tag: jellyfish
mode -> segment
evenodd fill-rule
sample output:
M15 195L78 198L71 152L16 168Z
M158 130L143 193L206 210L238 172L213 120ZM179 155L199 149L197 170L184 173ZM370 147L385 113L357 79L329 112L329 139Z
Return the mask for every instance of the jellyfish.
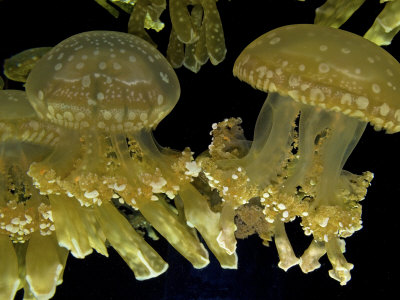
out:
M220 224L222 231L227 230L222 240L232 247L234 242L231 232L235 228L232 220L233 210L239 202L248 203L250 197L257 197L264 208L265 219L273 225L274 237L280 259L280 267L286 269L298 263L305 273L319 267L318 259L326 253L333 267L328 274L342 284L347 284L353 266L344 259L344 238L348 237L361 228L361 206L359 202L363 200L373 175L369 172L358 175L345 171L343 167L362 134L368 122L377 130L385 129L388 134L400 131L399 109L395 101L398 96L397 89L400 83L397 75L400 71L398 62L386 51L365 39L342 30L316 25L291 25L276 29L256 39L241 53L234 65L234 75L258 89L269 93L257 121L252 144L248 152L235 157L215 159L212 155L200 163L209 179L216 187L224 199L222 210L230 210L230 217L224 219L222 212ZM296 257L284 229L284 223L293 220L300 216L304 234L313 236L314 241L300 259ZM222 135L222 143L212 143L212 147L218 147L222 153L231 151L241 139L228 137L224 140ZM214 124L214 130L225 130L226 125Z
M40 125L35 112L27 100L24 92L15 90L1 90L0 95L0 130L1 134L0 147L0 252L0 299L13 299L17 290L24 288L26 298L35 297L35 299L50 299L54 294L56 286L62 283L62 276L68 254L66 249L58 246L50 203L48 197L40 195L39 191L34 187L31 179L26 173L32 161L40 160L49 154L53 143L57 138L57 130L50 130L55 126L46 127ZM27 135L26 132L36 132L36 135ZM40 136L39 132L46 132Z
M202 268L209 263L208 253L192 227L196 227L223 266L236 268L236 255L224 252L214 240L215 231L211 228L212 222L207 219L218 220L220 216L209 209L206 202L191 184L192 179L198 175L200 169L194 161L189 147L180 152L159 146L152 136L152 130L172 109L178 100L180 92L179 83L174 71L162 55L151 45L138 37L124 33L95 31L75 35L62 42L45 55L35 66L29 76L26 85L29 100L41 118L62 126L69 134L57 144L54 151L45 160L31 165L29 172L40 191L45 194L64 194L75 197L83 207L95 207L99 209L113 201L123 203L139 211L150 224L174 247L197 268ZM66 243L71 244L66 233Z
M52 48L50 47L41 47L25 50L15 55L10 58L5 60L4 67L4 75L9 79L20 82L25 82L28 76L30 71L33 67L36 62L46 53Z

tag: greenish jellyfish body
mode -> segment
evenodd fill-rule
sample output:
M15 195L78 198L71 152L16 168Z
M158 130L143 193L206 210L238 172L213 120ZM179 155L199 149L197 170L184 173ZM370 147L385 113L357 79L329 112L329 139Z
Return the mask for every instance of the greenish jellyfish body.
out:
M26 50L19 53L15 55L10 58L5 60L4 67L4 74L10 79L16 81L22 82L26 82L27 76L28 78L29 73L37 61L46 53L52 48L50 47L42 47L36 48Z
M101 208L113 199L140 211L149 223L198 269L208 264L208 254L192 229L187 226L183 212L177 215L166 199L172 199L180 192L193 191L190 183L193 176L197 176L199 170L189 149L179 152L161 148L153 139L151 131L174 107L180 95L179 83L174 71L167 61L153 46L141 39L130 34L98 31L79 34L63 41L42 58L31 72L27 82L27 92L32 105L41 117L67 129L75 140L71 146L71 140L59 143L56 150L45 161L32 165L29 172L42 192L50 194L67 194L75 196L83 206ZM166 264L143 248L137 258L152 267L152 278L166 270ZM221 253L221 257L227 256L229 266L236 266L236 256ZM198 219L190 223L200 225Z

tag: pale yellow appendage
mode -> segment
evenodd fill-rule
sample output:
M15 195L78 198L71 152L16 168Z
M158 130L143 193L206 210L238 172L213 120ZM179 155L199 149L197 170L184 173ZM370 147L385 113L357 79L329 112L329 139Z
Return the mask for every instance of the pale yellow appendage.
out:
M15 294L19 286L20 281L19 277L18 268L18 263L17 256L14 249L13 245L11 241L7 235L0 234L0 299L9 300L14 299Z
M130 16L128 24L128 33L130 33L134 35L136 35L149 42L153 44L155 44L154 43L151 38L145 30L144 28L145 24L146 16L147 14L148 0L137 0L137 1L133 10Z
M206 27L202 25L199 29L199 38L196 43L195 49L194 56L197 62L201 65L205 64L208 60L209 56L206 43ZM195 6L192 11L192 16L198 7L202 9L200 6ZM200 12L203 14L203 11Z
M222 25L218 10L216 4L216 0L200 0L204 10L204 17L203 22L205 27L206 43L209 56L212 64L216 65L223 61L225 57L226 51L224 36Z
M386 4L384 8L381 12L376 19L374 23L364 36L366 38L379 45L389 45L394 37L400 30L400 1L393 1Z
M93 0L96 2L104 8L112 15L116 18L119 16L119 11L107 2L107 0Z
M343 254L345 251L345 241L338 238L334 238L327 242L322 242L313 240L308 248L304 253L301 258L300 266L303 272L307 273L319 268L320 266L319 259L326 253L331 264L333 268L329 272L329 276L340 282L341 285L345 285L351 278L350 272L353 268L353 264L347 262Z
M185 48L183 43L179 40L177 35L174 29L172 28L170 33L169 42L167 50L167 58L173 68L178 68L182 66L185 56Z
M143 280L156 277L166 271L168 265L158 254L153 248L146 243L142 236L139 235L132 227L129 223L118 211L113 205L105 201L102 205L94 208L98 217L99 223L108 240L116 251L117 251L134 272L136 279Z
M227 253L232 254L235 252L237 242L234 234L237 228L234 222L235 210L240 206L244 204L257 195L256 191L250 183L246 175L240 167L241 156L248 151L248 144L239 125L241 120L232 118L213 125L213 141L209 148L209 153L196 158L200 166L201 166L211 188L217 190L219 195L222 198L220 208L219 233L217 239L219 244Z
M108 253L105 244L106 237L100 228L100 226L95 218L93 208L82 207L76 198L70 198L64 195L48 195L52 209L52 213L56 229L56 233L59 245L71 251L71 254L78 258L83 258L92 253L93 249L103 255L108 256Z
M223 29L219 14L215 0L195 0L191 1L183 0L174 0L170 2L170 15L173 27L171 34L171 40L175 43L169 46L169 56L173 57L172 52L174 48L179 48L185 46L185 51L184 66L194 72L198 72L203 64L207 62L209 58L214 65L218 64L225 58L226 50ZM189 4L194 5L189 13L188 6ZM178 41L173 40L175 33Z
M185 67L193 72L197 73L200 69L202 65L197 59L196 54L196 49L199 47L205 47L205 43L204 34L202 39L198 36L197 41L189 44L186 44L185 49L185 55L183 63ZM192 20L193 25L196 29L196 32L199 33L204 32L204 26L202 26L203 13L203 9L199 4L193 7L190 16ZM208 54L206 54L207 58L208 60Z
M319 260L326 252L325 247L325 243L314 240L313 240L310 245L306 250L301 257L300 267L301 269L304 273L308 273L317 269L321 266L319 262Z
M240 165L245 169L252 183L256 183L261 190L267 187L277 179L277 175L282 171L282 166L291 154L291 145L293 141L293 134L294 122L299 112L299 104L294 101L288 96L282 96L276 93L270 92L261 110L255 126L254 137L254 141L247 155L240 161Z
M152 29L158 32L162 30L165 26L165 24L159 19L161 15L166 8L166 0L152 0L150 5L148 7L147 13L144 26L147 29Z
M203 268L209 263L208 252L199 241L195 232L192 231L183 221L168 205L160 194L157 200L137 198L135 205L146 219L160 234L164 236L173 247L192 263L195 268ZM142 181L138 177L142 172L146 173L142 165L138 162L131 158L124 134L117 136L112 136L112 141L117 158L121 165L121 169L128 181L128 185L132 187L137 187L137 182ZM162 172L166 168L162 166L166 163L160 158L161 154L158 150L149 150L155 146L151 133L143 132L141 134L135 135L135 139L142 148L146 155L156 161ZM167 182L169 181L168 178L172 174L163 173L167 175Z
M329 259L332 265L333 269L329 271L329 275L334 279L340 282L341 285L346 285L351 278L350 270L354 268L353 264L347 262L343 254L345 251L345 242L338 238L331 240L327 242L325 246L327 253Z
M338 28L348 20L352 15L366 0L350 0L352 1L344 0L327 0L323 5L316 9L316 15L314 23L316 24Z
M169 0L169 9L172 25L177 35L179 40L183 43L188 44L194 43L198 38L198 36L187 7L190 4L188 0Z
M0 79L0 90L4 88L4 84L5 85L3 80L1 76Z
M238 207L233 205L233 203L228 202L223 205L221 212L219 224L220 231L217 240L219 244L227 253L231 254L235 253L236 249L237 242L234 234L237 228L234 222L235 210Z
M284 223L277 217L274 223L275 223L274 237L275 243L278 253L280 260L278 266L282 269L286 271L293 266L299 264L300 259L295 256L294 252L285 230Z
M195 232L191 231L174 213L171 209L167 207L165 203L162 203L162 198L157 201L149 201L145 203L137 203L140 211L146 219L160 234L164 236L173 247L187 259L192 263L195 268L202 268L209 264L209 260L207 251L199 241Z
M63 256L69 251L65 250L60 257L60 249L54 235L44 236L39 232L35 232L30 239L26 253L25 263L26 269L26 280L29 285L31 291L36 298L36 299L41 300L50 299L54 294L66 261Z
M182 187L179 195L183 202L185 215L187 222L198 230L206 242L208 246L220 263L223 268L236 269L237 267L237 257L235 252L230 252L221 247L217 240L221 231L219 224L220 220L220 213L216 213L211 210L207 201L191 184Z

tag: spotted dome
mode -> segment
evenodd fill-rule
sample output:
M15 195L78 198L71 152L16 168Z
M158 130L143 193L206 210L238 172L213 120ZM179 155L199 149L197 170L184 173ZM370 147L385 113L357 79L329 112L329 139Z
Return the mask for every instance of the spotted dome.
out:
M178 80L174 71L165 58L153 46L141 39L130 34L110 31L92 31L75 35L61 42L50 51L35 65L28 78L26 88L29 99L40 116L60 125L77 129L91 128L95 127L107 131L135 131L145 127L154 128L172 109L178 100L180 93L180 88Z
M266 91L277 92L283 95L288 95L296 101L318 106L335 111L340 111L345 114L372 123L376 129L384 128L389 132L400 132L400 64L385 50L360 36L341 30L317 25L303 24L285 26L271 31L263 35L248 45L235 62L234 75L261 90Z

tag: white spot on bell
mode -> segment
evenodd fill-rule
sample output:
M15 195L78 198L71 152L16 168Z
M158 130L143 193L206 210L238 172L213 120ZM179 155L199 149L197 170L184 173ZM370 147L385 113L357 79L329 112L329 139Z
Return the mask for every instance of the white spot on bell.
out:
M278 37L274 37L274 39L273 37L269 43L272 45L278 44L279 43L281 39Z
M104 100L104 94L101 92L97 93L97 97L96 95L97 100L101 101Z
M359 97L355 100L358 107L358 108L362 109L366 109L368 107L369 103L369 102L368 98L361 96Z
M377 94L381 92L381 89L379 85L375 83L373 84L372 85L372 91Z
M379 111L382 116L386 116L390 111L390 107L385 103L384 103L380 106Z
M325 63L321 63L320 65L319 63L318 69L320 73L328 73L330 71L330 67Z
M324 45L321 45L319 49L321 49L319 50L323 52L326 51L328 48L328 46Z

